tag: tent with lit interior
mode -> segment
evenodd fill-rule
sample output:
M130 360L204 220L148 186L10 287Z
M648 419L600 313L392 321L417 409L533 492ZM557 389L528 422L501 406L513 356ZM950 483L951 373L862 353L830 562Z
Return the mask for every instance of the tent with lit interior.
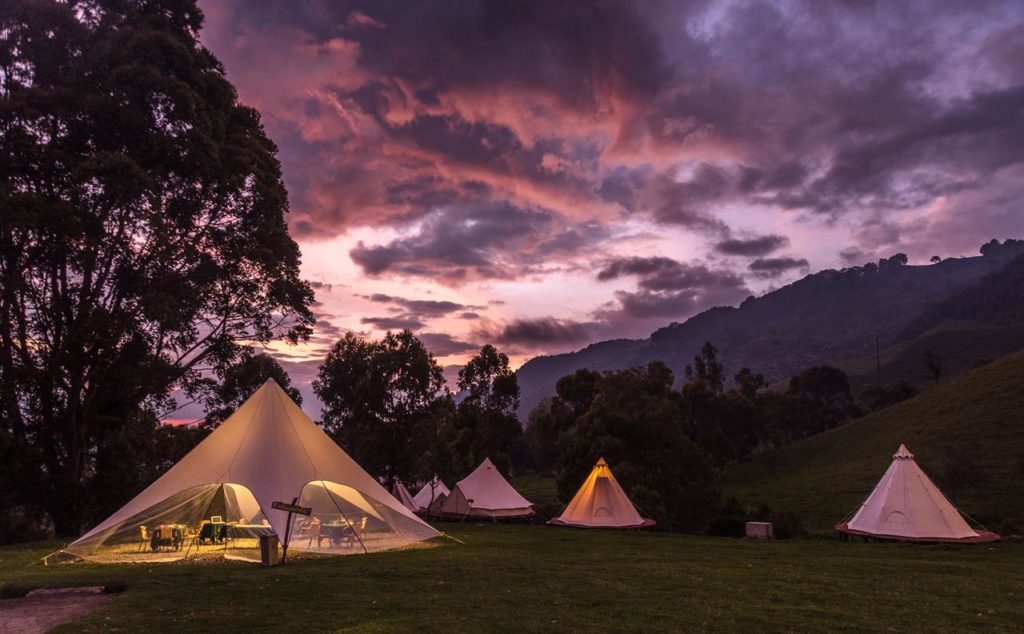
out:
M191 555L218 554L231 558L258 560L258 539L262 535L274 534L283 542L289 535L289 549L334 554L360 553L391 549L434 538L440 534L406 508L315 425L272 379L268 379L243 405L173 467L114 514L64 549L65 553L97 561L171 561ZM311 516L290 515L271 506L277 501L313 508Z
M534 514L533 505L508 483L488 457L470 474L455 485L441 503L432 507L431 512L450 518L489 518L494 519L526 517Z
M418 511L426 511L433 503L440 503L444 498L450 494L450 490L440 479L435 476L433 480L425 484L412 499Z
M835 526L836 530L847 535L902 541L979 543L999 540L999 535L988 531L973 529L952 504L922 470L907 447L901 444L887 470L870 495L848 521Z
M409 510L415 513L418 510L411 494L405 485L397 479L392 489L393 496L398 500Z
M653 520L642 518L617 481L604 459L600 458L583 484L558 518L551 519L549 524L585 528L640 528L656 525Z

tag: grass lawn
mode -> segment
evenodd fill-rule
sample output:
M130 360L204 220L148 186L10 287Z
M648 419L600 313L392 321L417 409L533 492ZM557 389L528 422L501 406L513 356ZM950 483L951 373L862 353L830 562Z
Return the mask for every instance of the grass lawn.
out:
M888 631L1020 631L1024 626L1024 543L983 546L947 546L845 543L821 540L762 542L651 533L596 532L532 525L450 524L441 527L466 544L370 555L298 560L270 570L247 564L79 564L42 566L33 563L54 545L41 543L0 549L0 592L8 597L26 588L109 583L126 588L110 605L64 631L101 630L223 632L264 630L291 631L614 631Z

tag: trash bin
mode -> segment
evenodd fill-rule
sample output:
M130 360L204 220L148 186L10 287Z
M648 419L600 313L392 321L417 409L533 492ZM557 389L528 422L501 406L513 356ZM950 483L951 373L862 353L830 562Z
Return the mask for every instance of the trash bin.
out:
M275 534L263 535L259 536L261 563L264 566L272 566L280 563L279 544L279 539Z

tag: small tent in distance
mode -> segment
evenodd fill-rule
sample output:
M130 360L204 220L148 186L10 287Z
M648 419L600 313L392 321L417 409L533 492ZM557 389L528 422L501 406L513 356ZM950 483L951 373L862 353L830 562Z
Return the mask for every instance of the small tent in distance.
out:
M402 482L396 479L392 492L393 496L403 504L406 508L415 513L418 509L411 494Z
M901 444L887 470L872 492L849 521L835 525L836 530L843 534L891 540L933 542L979 543L999 540L998 534L983 530L975 531L923 471L905 445Z
M433 480L425 484L412 499L418 511L425 511L435 503L439 504L450 494L450 490L436 475Z
M439 533L403 506L310 420L273 380L268 380L231 416L167 472L111 516L63 550L70 555L102 562L143 561L172 561L191 555L214 555L259 561L257 536L275 533L282 542L290 531L290 549L337 554L362 553L399 547L437 537ZM287 512L271 508L274 501L290 502L298 497L298 505L313 508L311 517L294 516L289 532Z
M450 518L480 518L503 519L533 516L533 505L514 489L501 474L489 458L485 458L481 465L465 478L457 483L439 505L435 504L431 508L431 513Z
M656 525L653 520L642 518L617 481L604 459L600 458L583 484L559 517L552 519L549 524L585 528L640 528Z

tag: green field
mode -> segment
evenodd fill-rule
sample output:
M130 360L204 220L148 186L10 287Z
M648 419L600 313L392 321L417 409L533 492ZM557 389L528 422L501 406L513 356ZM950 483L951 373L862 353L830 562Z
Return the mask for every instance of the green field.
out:
M856 421L745 461L727 470L723 490L748 505L767 504L775 510L799 513L812 530L826 530L858 506L883 474L900 442L907 444L921 466L963 511L986 523L993 531L1018 530L1024 525L1024 353L1017 353L970 371L916 397Z
M235 632L261 630L290 631L612 631L965 631L1018 631L1024 627L1024 545L948 546L846 543L822 540L762 542L653 533L584 531L535 525L447 524L441 527L462 541L433 548L334 558L300 559L270 570L247 564L64 564L45 566L34 562L52 545L38 544L0 549L0 583L7 597L33 587L109 583L126 589L110 605L63 631Z

